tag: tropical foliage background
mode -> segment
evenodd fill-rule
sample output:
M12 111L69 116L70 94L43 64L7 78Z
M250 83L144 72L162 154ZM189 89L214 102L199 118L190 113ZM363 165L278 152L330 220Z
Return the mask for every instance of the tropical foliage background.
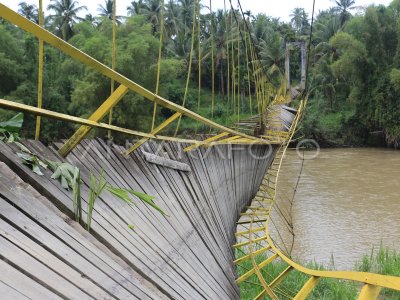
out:
M395 0L388 6L358 7L354 0L336 0L329 9L316 14L310 57L310 76L311 98L301 134L325 145L386 145L398 148L400 141L400 0ZM232 120L232 99L228 99L228 87L232 88L232 82L227 73L229 62L227 48L234 49L235 56L240 46L239 64L235 63L235 72L241 73L239 103L242 116L246 117L256 110L255 100L250 108L247 69L249 62L236 20L242 32L246 32L246 21L251 29L255 50L265 72L278 79L283 76L286 42L308 41L310 29L310 17L303 8L296 8L290 14L290 22L284 22L264 14L253 15L251 11L231 13L219 10L210 14L203 6L199 31L195 37L195 46L200 37L201 47L195 49L186 106L221 123L229 124ZM161 0L136 0L128 8L129 16L117 16L117 71L151 90L155 89L160 31ZM87 118L110 94L110 80L76 62L50 46L45 46L44 108ZM111 66L111 52L113 0L108 0L99 3L97 15L88 14L85 6L75 0L52 0L46 11L45 28L106 64ZM165 7L160 89L159 94L176 103L182 104L191 45L194 0L165 0ZM0 48L0 97L36 106L37 88L38 40L0 18L0 43L8 46ZM114 111L114 124L147 132L150 128L153 105L136 94L129 93ZM69 137L75 128L71 125L56 121L44 120L41 138L47 142ZM211 39L214 32L215 102L214 112L211 112ZM38 8L21 1L18 12L34 22L38 22ZM293 51L291 55L291 74L294 86L300 78L300 53ZM24 124L24 136L33 137L34 117L26 116ZM186 120L184 133L188 134L203 129ZM172 114L169 110L159 109L157 124ZM9 119L12 113L0 110L0 120ZM201 88L200 99L198 93L199 67L201 67ZM105 136L105 132L97 131L96 135ZM254 85L249 88L254 94ZM125 138L117 135L116 140Z

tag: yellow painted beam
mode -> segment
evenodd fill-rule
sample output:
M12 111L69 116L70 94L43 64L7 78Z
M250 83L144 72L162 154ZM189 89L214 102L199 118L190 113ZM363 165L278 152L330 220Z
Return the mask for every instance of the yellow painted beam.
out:
M247 242L243 242L236 244L235 244L231 247L236 248L237 248L248 245L249 243L250 245L250 241L245 241ZM254 243L265 240L268 237L265 236L252 240L252 243Z
M317 284L320 278L315 276L312 276L305 284L303 287L296 295L293 299L294 300L303 300L307 298L307 297L311 292Z
M252 255L254 256L259 255L271 249L271 247L269 246L262 248L250 254L244 256L234 261L234 264L238 264L249 259L251 256Z
M111 110L114 106L118 104L123 97L128 92L128 88L122 85L120 85L111 95L89 118L89 120L97 122L104 118ZM69 140L60 148L58 152L62 157L66 157L85 137L90 131L93 127L83 125L79 128Z
M276 278L269 284L270 289L273 289L280 284L283 280L289 273L293 268L290 266L289 266ZM257 295L254 299L255 300L259 300L264 299L267 294L267 292L268 291L264 290L262 292Z
M197 140L184 139L151 134L124 128L116 126L98 122L82 118L56 112L44 109L40 109L36 107L23 104L7 100L0 99L0 107L3 108L16 111L20 111L30 113L41 116L62 121L69 122L92 127L100 128L113 131L135 136L144 137L151 139L156 139L160 140L194 144L198 142Z
M266 230L265 229L265 227L262 227L258 228L250 230L243 231L237 232L236 231L235 236L239 236L246 235L246 234L258 232Z
M181 113L175 113L175 114L154 129L152 130L150 134L155 135L159 132L177 119L181 116ZM123 153L126 157L127 156L132 152L138 148L150 139L148 138L144 138L142 139L136 143L126 151Z
M272 289L279 285L283 280L290 272L293 268L292 266L288 266L281 274L270 283L270 286Z
M241 276L237 279L236 278L236 283L239 284L248 278L255 273L255 269L253 268ZM277 258L280 257L276 254L273 255L269 257L264 261L262 263L258 264L258 268L261 269L265 267Z
M0 17L1 17L24 30L43 40L48 44L53 46L75 59L96 70L100 73L117 82L124 85L145 98L167 108L179 113L213 128L236 135L264 142L263 140L237 131L221 125L197 114L183 107L165 99L155 94L103 64L66 42L34 23L28 20L4 5L0 3Z
M113 17L112 24L113 22L112 31L112 70L115 70L116 66L116 26L116 0L114 0L112 10L113 8ZM115 87L115 82L112 78L111 81L111 90L110 94L112 95L114 93ZM109 125L113 124L112 123L113 113L112 107L109 112ZM108 138L111 139L111 131L108 131Z
M184 149L184 152L187 152L194 149L198 147L209 143L217 140L230 134L226 132L224 132L222 133L207 139L203 141L198 143L198 144L190 146Z
M38 68L38 108L42 108L43 92L43 67L44 47L44 43L42 39L39 39L39 47ZM41 122L41 117L37 115L36 120L35 140L39 140L40 136ZM43 9L43 5L42 0L39 0L39 26L43 26L44 22Z
M359 295L358 300L376 300L378 297L382 288L381 287L368 284L365 284L361 290Z

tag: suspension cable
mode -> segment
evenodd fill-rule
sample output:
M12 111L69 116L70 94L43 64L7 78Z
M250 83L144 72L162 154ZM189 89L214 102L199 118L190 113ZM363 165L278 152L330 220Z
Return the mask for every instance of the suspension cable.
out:
M188 94L189 85L191 72L193 56L194 48L194 41L196 22L196 9L197 5L193 5L193 17L192 26L191 41L191 45L189 57L188 67L188 71L185 89L184 97L182 105L182 107L186 107L185 106ZM182 115L179 116L179 117L177 126L175 132L174 137L176 137L177 133L178 133L182 117ZM200 0L198 0L198 3L200 3ZM199 12L199 18L200 16L200 10Z
M161 10L160 31L159 48L158 59L157 70L156 87L155 92L157 96L159 92L160 77L161 67L162 47L163 45L164 25L164 15L165 7L164 0L161 0ZM157 103L154 103L153 112L153 116L151 130L152 131L154 130L156 117L157 111Z

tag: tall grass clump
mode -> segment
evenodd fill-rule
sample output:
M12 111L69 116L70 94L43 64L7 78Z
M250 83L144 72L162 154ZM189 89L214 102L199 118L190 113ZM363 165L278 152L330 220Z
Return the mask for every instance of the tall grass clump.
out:
M361 261L356 264L356 268L358 271L375 273L385 275L400 276L400 252L385 247L381 244L378 249L372 248L370 255L364 255ZM383 289L380 294L381 299L396 300L400 299L400 292L387 289Z

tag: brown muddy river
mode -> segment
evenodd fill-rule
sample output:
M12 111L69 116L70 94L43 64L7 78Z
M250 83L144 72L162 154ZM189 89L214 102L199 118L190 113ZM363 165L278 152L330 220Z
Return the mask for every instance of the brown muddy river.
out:
M315 159L305 160L298 190L295 197L292 215L295 233L295 241L293 255L295 259L302 262L315 261L320 263L329 264L333 256L336 269L349 270L354 268L355 262L360 260L364 254L370 254L373 247L378 248L382 244L392 249L400 250L400 151L380 149L323 149ZM285 185L294 186L301 164L301 160L295 151L291 150L287 153L280 179L280 188ZM312 152L305 152L306 158Z

